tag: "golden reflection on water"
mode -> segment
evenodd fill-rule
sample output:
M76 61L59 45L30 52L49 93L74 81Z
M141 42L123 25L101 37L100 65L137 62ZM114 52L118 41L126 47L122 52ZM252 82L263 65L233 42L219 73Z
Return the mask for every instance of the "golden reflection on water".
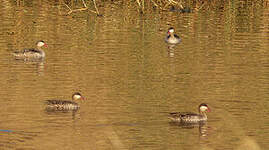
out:
M23 1L16 4L8 2L0 4L1 17L0 44L1 98L0 146L6 149L44 149L44 147L52 149L112 149L244 149L251 148L257 150L267 148L269 143L267 129L268 115L268 43L267 32L268 20L266 16L268 10L261 8L249 15L248 5L236 6L227 4L223 11L214 10L198 11L188 14L181 14L170 12L153 12L138 17L136 9L121 9L121 7L128 8L127 3L121 4L109 2L99 10L104 13L104 17L96 17L84 12L75 13L69 16L64 15L65 10L55 4L38 1L31 3ZM185 128L169 125L166 113L176 111L191 111L196 112L195 106L202 102L207 102L212 108L208 123L204 126L196 126L192 128ZM49 113L44 110L44 102L48 99L69 99L74 90L83 93L87 100L80 103L81 109L76 112ZM33 42L41 39L45 40L49 46L45 51L47 56L43 62L26 62L14 60L10 54L13 50L31 47ZM183 41L174 47L170 47L163 41L166 29L171 26L175 27ZM240 13L235 9L241 9Z

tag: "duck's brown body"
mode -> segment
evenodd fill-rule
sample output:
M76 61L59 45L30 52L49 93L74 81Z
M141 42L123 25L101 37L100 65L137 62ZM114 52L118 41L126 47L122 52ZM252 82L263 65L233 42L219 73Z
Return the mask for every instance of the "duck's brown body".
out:
M45 58L45 52L43 50L33 49L26 49L22 51L17 51L12 54L15 56L15 59L20 59L29 60L33 59L31 60L40 60Z
M47 100L46 102L47 106L46 109L48 110L63 111L73 110L74 111L79 109L79 105L75 102L64 100Z
M80 108L78 104L79 103L73 102L75 101L61 100L48 100L46 101L47 107L46 105L46 110L51 111L75 111L79 109ZM72 97L73 100L82 100L85 98L83 97L82 97L80 93L77 92L73 94Z
M169 117L172 121L177 122L193 123L196 123L201 121L205 121L207 120L207 116L205 115L198 114L192 113L187 113L173 112L175 113L170 113L170 117Z
M17 51L12 54L15 56L15 59L28 60L41 60L45 58L45 52L40 48L44 46L47 47L47 46L44 41L41 40L37 42L37 49L32 48L30 49L25 49L21 51Z
M188 112L185 113L177 112L170 113L170 117L169 117L171 121L175 122L184 123L197 123L205 121L207 121L207 118L206 111L209 112L210 110L207 105L203 103L199 105L199 114Z

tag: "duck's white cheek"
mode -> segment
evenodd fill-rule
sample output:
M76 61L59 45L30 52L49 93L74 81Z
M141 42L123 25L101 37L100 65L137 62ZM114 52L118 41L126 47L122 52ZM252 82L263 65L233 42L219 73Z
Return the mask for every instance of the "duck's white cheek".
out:
M80 99L82 97L79 95L75 95L74 98L76 99Z
M41 47L45 44L40 42L39 42L38 45L40 47Z
M205 106L201 106L200 109L202 111L206 111L208 108Z

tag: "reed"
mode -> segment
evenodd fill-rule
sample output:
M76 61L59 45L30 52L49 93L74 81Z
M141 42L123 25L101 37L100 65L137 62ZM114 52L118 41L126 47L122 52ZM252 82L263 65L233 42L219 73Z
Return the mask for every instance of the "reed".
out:
M72 9L68 6L70 5L67 5L63 0L59 1L64 4L69 10L67 14L70 15L72 13L80 11L85 11L87 10L98 15L99 17L100 15L100 14L96 4L96 1L94 0L92 0L93 4L94 4L95 10L93 10L89 9L89 8L86 3L85 0L81 0L81 1L83 5L84 6L80 8ZM73 0L72 0L72 4L73 2Z
M177 8L175 9L181 12L189 12L186 8L193 10L191 11L207 10L211 10L228 7L230 5L235 5L233 4L239 5L255 7L260 7L261 5L266 8L267 7L269 6L269 0L254 0L250 1L246 0L242 1L242 0L229 1L221 0L146 0L148 1L140 0L136 0L136 2L142 13L143 12L144 13L146 9L156 8L162 11L172 10L170 9L173 8ZM145 3L148 2L150 3ZM147 4L149 5L144 5Z
M138 0L132 1L134 0L129 0L127 4L126 1L122 0L69 0L60 0L60 2L64 4L69 10L67 14L69 15L69 14L80 11L88 11L96 14L100 17L100 13L98 9L98 5L100 4L108 1L112 3L115 1L119 2L120 1L128 5L132 5L135 3L136 7L139 9L137 9L141 14L146 13L146 10L155 9L159 9L157 10L164 11L171 10L171 8L176 8L175 11L184 12L190 12L190 10L195 11L203 10L207 10L219 8L223 8L232 3L235 4L242 4L242 5L246 4L254 6L257 4L261 4L266 7L269 5L269 0L260 0L244 1L238 0L234 1L216 0ZM74 3L78 3L80 1L82 7L73 9L68 5L69 3L74 4ZM89 7L87 6L91 5L95 8L93 9L89 9L93 7Z

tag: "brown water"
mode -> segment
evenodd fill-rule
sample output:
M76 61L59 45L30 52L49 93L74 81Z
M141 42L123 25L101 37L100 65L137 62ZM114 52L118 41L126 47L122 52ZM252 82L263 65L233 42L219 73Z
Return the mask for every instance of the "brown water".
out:
M136 5L106 2L99 8L104 17L96 17L93 13L79 12L66 17L67 8L52 1L16 2L3 0L0 4L0 97L0 121L0 149L64 149L99 149L162 150L167 149L188 150L192 149L213 150L233 149L238 150L264 150L269 148L269 37L269 28L268 7L261 3L254 4L236 3L226 4L224 8L204 10L197 12L183 14L171 12L148 12L144 15L139 15L136 9ZM208 114L209 119L206 125L189 128L169 124L166 113L176 111L197 111L197 106L203 102L207 102L213 112ZM86 101L80 102L81 108L77 113L49 113L44 110L44 101L48 99L71 99L71 94L77 90L86 97ZM47 42L49 48L45 48L46 58L44 62L26 62L14 60L10 53L15 50L34 46L34 42L41 39ZM164 41L165 32L171 25L182 38L182 43L170 49Z

